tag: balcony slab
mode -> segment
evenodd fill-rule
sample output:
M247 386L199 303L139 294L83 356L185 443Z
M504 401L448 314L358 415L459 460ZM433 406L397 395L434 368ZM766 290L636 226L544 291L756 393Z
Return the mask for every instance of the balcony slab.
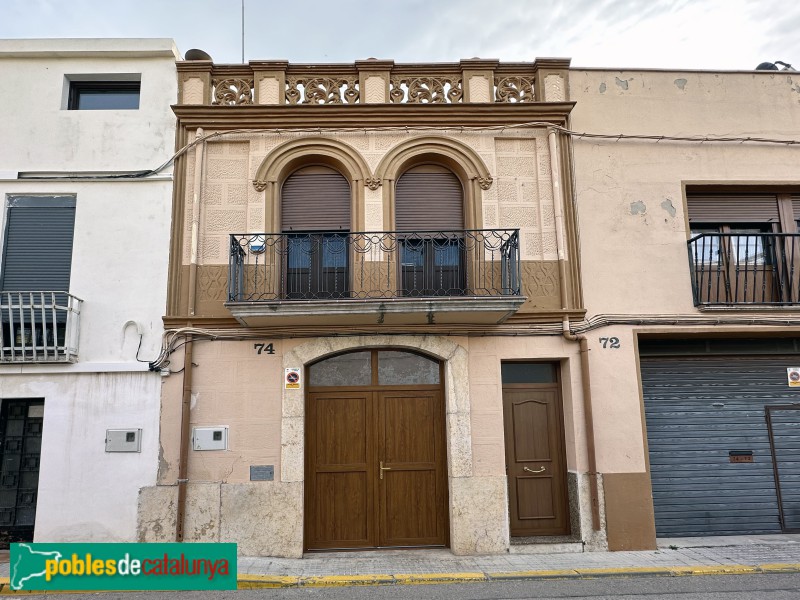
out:
M447 324L499 324L515 313L526 300L524 296L507 297L463 297L317 300L301 300L230 302L225 304L235 319L245 327L260 327L276 325L330 325L334 323L340 325L386 324L392 325Z

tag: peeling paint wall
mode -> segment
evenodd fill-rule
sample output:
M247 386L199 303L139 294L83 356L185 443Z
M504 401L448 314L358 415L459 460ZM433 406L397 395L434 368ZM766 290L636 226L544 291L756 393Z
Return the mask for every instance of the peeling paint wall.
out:
M728 183L743 182L773 184L800 181L796 170L787 167L797 163L797 148L783 146L734 143L723 144L581 138L574 140L574 167L584 295L589 314L694 313L687 259L683 183L688 182ZM727 73L697 72L570 70L570 86L576 105L571 117L573 130L592 133L679 136L725 136L797 138L800 133L800 96L793 88L795 76L777 72ZM628 82L625 90L618 82Z
M647 315L701 316L693 303L688 256L684 184L798 184L798 151L796 147L746 143L710 143L625 139L619 135L681 136L730 136L798 139L800 132L800 97L787 73L738 73L580 70L570 70L570 87L575 104L570 125L576 131L611 135L613 139L577 138L573 140L576 214L578 221L583 290L588 320L604 314L641 318ZM636 348L636 331L647 327L610 325L587 332L593 397L598 471L604 474L610 546L619 549L631 544L646 546L655 541L645 435ZM630 509L632 500L643 509L634 515ZM719 326L703 330L720 332Z

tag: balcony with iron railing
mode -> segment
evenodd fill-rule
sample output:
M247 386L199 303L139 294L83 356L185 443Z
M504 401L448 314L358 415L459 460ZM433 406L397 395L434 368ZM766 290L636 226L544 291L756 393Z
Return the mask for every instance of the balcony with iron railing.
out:
M691 238L688 242L690 269L695 306L703 307L800 307L800 234L764 233L702 233Z
M300 233L259 233L230 235L228 310L244 325L254 326L281 322L361 324L369 322L411 324L415 323L500 322L515 312L525 300L520 291L519 231L493 229L416 232L362 232L320 231Z
M64 291L1 291L0 296L0 363L38 363L77 362L80 319L82 300Z

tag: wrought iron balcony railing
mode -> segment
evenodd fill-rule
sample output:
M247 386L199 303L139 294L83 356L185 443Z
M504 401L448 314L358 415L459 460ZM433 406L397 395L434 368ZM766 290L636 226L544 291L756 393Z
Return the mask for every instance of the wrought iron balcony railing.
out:
M1 291L0 296L0 319L2 323L0 330L0 363L76 362L78 352L79 324L82 300L64 291Z
M794 306L800 303L800 234L756 233L704 233L692 237L688 242L688 249L695 305L751 305Z
M230 256L228 301L233 302L262 302L292 300L325 300L458 297L503 297L520 295L519 230L459 230L454 231L400 232L319 232L274 234L231 234L230 239Z

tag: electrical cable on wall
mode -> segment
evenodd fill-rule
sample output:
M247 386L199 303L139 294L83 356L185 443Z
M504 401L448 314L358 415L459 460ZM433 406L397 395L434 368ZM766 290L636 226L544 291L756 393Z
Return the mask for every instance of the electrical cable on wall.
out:
M572 323L570 330L578 335L609 326L684 326L689 327L730 326L800 327L800 318L785 318L750 316L712 317L689 315L645 314L631 315L600 314L580 322ZM169 361L169 356L185 344L185 337L191 335L195 342L201 341L261 339L266 335L283 338L319 337L319 329L313 326L302 327L294 326L257 328L208 329L188 327L164 331L162 347L158 357L150 363L150 370L156 371L166 367ZM519 325L501 325L476 334L474 327L449 326L439 335L472 336L484 335L499 336L562 335L562 323L551 324ZM329 337L349 337L373 334L372 328L364 327L349 327L345 330L325 333ZM383 335L409 335L409 327L380 328ZM430 331L425 325L425 331Z
M233 135L267 133L275 134L330 133L402 132L409 134L413 132L486 132L513 129L546 128L554 129L577 140L587 139L628 140L661 142L708 143L749 143L792 146L800 145L800 140L746 136L717 136L713 135L679 136L652 134L615 134L584 132L579 132L548 122L533 121L499 126L456 127L458 128L429 126L330 128L315 127L311 129L297 128L253 128L214 132L200 137L185 145L162 164L153 169L106 175L29 175L20 178L27 180L133 180L142 179L159 174L181 156L200 143Z

